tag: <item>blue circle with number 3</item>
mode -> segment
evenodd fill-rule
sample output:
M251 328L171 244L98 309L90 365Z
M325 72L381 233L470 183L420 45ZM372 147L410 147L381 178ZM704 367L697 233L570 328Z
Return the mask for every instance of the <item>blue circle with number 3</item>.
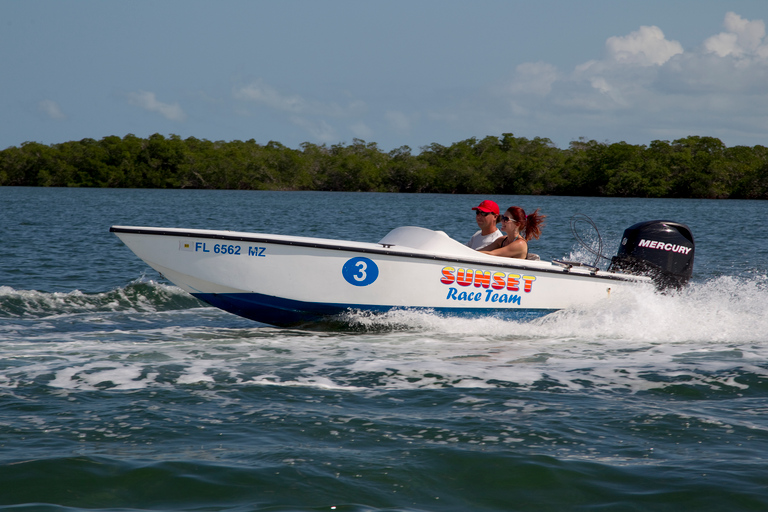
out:
M378 278L379 270L375 262L368 258L362 257L356 257L347 261L342 268L342 274L346 281L351 284L357 286L366 286L371 284Z

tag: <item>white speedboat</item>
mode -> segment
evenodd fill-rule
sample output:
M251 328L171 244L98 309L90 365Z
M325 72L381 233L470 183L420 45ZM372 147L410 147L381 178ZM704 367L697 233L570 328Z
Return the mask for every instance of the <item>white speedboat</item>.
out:
M668 225L683 226L664 221L662 229L646 230L634 240L626 230L622 248L609 271L573 262L521 260L488 255L473 250L442 232L418 227L398 227L377 243L368 243L294 236L211 230L124 226L114 226L110 229L140 258L170 281L201 300L229 312L264 323L279 326L290 326L337 318L349 311L383 312L394 309L417 308L443 314L474 315L496 315L515 319L535 317L565 308L605 300L631 286L653 286L662 282L647 275L648 265L659 271L654 259L642 258L642 253L683 256L690 262L682 274L662 269L673 281L684 282L689 277L693 259L693 239Z

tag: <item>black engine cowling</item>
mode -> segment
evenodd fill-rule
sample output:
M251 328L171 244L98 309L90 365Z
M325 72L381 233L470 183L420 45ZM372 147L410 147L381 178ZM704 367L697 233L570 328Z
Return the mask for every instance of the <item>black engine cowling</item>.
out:
M688 282L692 274L695 248L693 236L688 226L676 222L657 220L638 223L625 230L617 255L612 258L609 270L651 276L659 289L680 288Z

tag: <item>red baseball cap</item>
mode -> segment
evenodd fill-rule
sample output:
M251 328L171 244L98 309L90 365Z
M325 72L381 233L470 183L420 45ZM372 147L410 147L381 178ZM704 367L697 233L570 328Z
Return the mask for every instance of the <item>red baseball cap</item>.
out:
M478 207L473 207L472 210L479 210L485 212L493 213L499 215L500 211L497 203L491 200L483 200Z

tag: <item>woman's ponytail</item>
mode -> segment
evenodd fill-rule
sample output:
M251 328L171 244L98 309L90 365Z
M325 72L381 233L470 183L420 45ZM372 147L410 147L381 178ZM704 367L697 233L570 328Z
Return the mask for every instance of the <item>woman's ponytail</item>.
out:
M539 238L541 234L541 229L544 225L543 221L546 217L546 215L541 215L538 208L532 213L526 216L526 223L524 231L524 237L526 241Z

